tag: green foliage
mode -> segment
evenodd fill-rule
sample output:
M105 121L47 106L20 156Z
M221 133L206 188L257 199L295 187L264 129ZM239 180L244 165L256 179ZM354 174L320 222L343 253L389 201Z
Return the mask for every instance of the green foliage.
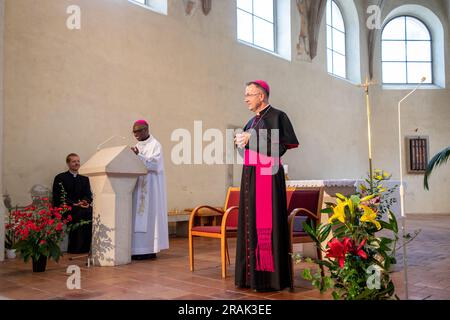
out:
M11 212L12 214L12 209L8 210L8 214L7 218L5 236L5 249L13 249L15 245L16 241L16 237L13 230L9 229L8 230L8 225L11 225L13 222Z
M426 169L424 176L424 188L429 191L429 188L428 179L435 167L437 167L446 163L450 157L450 146L442 150L435 155L433 157L429 162Z
M390 276L390 269L396 262L395 255L398 239L398 226L396 218L390 208L395 200L390 197L397 187L388 189L383 186L383 181L390 179L390 175L381 170L375 170L373 176L366 179L364 184L360 185L359 192L348 197L336 193L336 203L327 203L327 208L321 212L330 215L328 223L316 226L312 223L303 223L304 229L324 253L325 259L316 263L324 267L326 272L323 277L320 272L312 273L310 269L305 269L302 276L322 292L332 288L333 299L360 300L373 300L396 299L395 288ZM411 240L416 236L410 236Z
M58 262L62 254L59 244L64 238L67 233L83 225L91 223L90 221L82 221L78 223L69 223L73 220L70 214L71 207L67 206L64 200L62 207L53 207L47 198L43 198L34 205L27 206L22 211L18 209L11 211L9 223L6 226L7 233L12 235L18 240L12 247L16 249L20 252L22 258L26 262L31 258L39 259L40 256L46 256Z

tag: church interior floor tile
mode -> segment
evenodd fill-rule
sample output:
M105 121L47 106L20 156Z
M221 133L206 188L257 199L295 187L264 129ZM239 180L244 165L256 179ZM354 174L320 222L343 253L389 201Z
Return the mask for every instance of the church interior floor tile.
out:
M45 273L33 273L30 261L25 263L19 258L0 262L0 299L63 300L81 300L86 299L113 300L117 299L130 300L171 300L307 300L332 299L330 292L321 295L308 281L301 279L302 269L314 266L306 263L295 264L295 290L286 289L280 292L265 292L259 293L249 289L239 289L234 286L234 260L236 239L229 239L229 250L232 264L227 267L227 279L221 279L220 250L218 239L195 238L195 272L189 272L188 245L187 238L173 237L170 241L170 249L160 252L156 260L134 261L127 265L111 267L86 266L86 259L68 260L73 255L65 254L59 262L49 261ZM419 300L450 299L450 215L414 215L407 218L407 228L409 232L418 229L422 229L417 238L407 245L408 269L408 290L409 298ZM405 296L402 250L398 254L398 262L392 274L398 296L403 300ZM70 274L66 273L67 266L77 264L81 270L81 289L69 289L66 284Z

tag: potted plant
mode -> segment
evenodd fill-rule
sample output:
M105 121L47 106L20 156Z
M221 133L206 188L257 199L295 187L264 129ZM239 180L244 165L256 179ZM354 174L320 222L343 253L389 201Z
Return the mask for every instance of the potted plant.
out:
M11 223L7 224L6 229L14 234L17 240L13 247L19 251L25 263L31 258L33 262L33 272L41 272L45 271L48 258L58 262L62 254L59 244L64 238L65 234L73 229L78 227L83 224L90 223L85 221L75 224L68 225L72 218L68 212L72 208L64 204L60 207L53 207L48 198L43 198L32 205L28 206L20 210L13 210L11 213Z
M446 148L445 148L433 156L433 157L429 162L426 169L424 176L424 189L429 190L428 180L430 176L434 169L435 168L446 163L450 157L450 146Z
M359 188L360 192L348 197L336 193L337 203L327 203L327 208L321 211L331 215L327 224L315 226L304 222L303 225L305 230L325 254L326 259L315 262L326 269L326 274L314 273L309 269L304 270L303 277L308 280L322 292L332 288L334 299L359 300L365 299L369 300L398 299L391 276L391 266L396 263L395 252L399 249L396 245L399 238L396 218L390 208L394 200L388 196L394 192L395 188L387 189L382 185L383 181L389 179L390 175L380 170L375 170L374 174L366 180L367 184L361 184ZM415 237L408 235L409 242ZM312 262L311 258L305 260Z

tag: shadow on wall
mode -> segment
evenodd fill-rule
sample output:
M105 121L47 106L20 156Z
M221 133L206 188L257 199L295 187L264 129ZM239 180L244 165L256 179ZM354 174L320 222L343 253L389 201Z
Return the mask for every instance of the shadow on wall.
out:
M113 244L111 239L110 234L114 229L108 227L100 222L100 218L101 217L97 216L93 218L93 227L92 248L93 260L95 265L100 265L100 261L107 262L111 262L115 261L111 258L107 258L107 253L113 249Z

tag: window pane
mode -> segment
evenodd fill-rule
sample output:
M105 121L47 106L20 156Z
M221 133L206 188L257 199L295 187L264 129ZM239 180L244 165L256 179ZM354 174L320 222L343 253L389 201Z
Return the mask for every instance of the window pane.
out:
M252 0L237 0L237 8L239 8L246 11L251 13L252 11Z
M431 61L431 45L430 41L407 41L407 57L408 61Z
M333 1L329 0L327 1L326 10L326 23L331 26L332 21L331 20L331 2Z
M345 56L341 55L337 53L333 52L333 64L334 74L343 78L346 78L346 67Z
M382 65L383 83L406 83L406 63L392 62L383 62Z
M345 32L344 24L342 16L339 8L333 0L332 3L332 23L335 28L343 32Z
M329 73L333 73L333 65L332 54L333 54L332 50L328 49L327 52L327 70Z
M273 0L256 0L253 2L254 8L253 7L254 11L253 10L254 15L255 15L271 22L273 22L274 18L273 7Z
M432 82L432 78L431 63L409 63L407 64L408 72L408 83L418 83L420 82L422 77L426 76L426 79L424 83L430 83Z
M145 4L145 0L133 0L131 1L137 2L143 4Z
M339 31L333 29L332 31L333 37L333 50L334 50L344 55L345 55L345 34Z
M274 51L274 37L273 24L259 18L255 17L254 20L254 44L261 47L271 51Z
M406 21L407 39L410 40L430 40L430 35L427 28L426 27L422 22L417 19L410 17L406 17Z
M252 19L252 15L245 12L239 9L237 11L237 36L239 40L242 40L248 42L253 43L253 34Z
M382 41L382 61L406 61L405 45L405 41Z
M327 47L328 49L332 49L332 28L329 26L327 26Z
M405 17L400 17L392 20L384 27L382 35L382 39L385 40L404 40L405 38Z

